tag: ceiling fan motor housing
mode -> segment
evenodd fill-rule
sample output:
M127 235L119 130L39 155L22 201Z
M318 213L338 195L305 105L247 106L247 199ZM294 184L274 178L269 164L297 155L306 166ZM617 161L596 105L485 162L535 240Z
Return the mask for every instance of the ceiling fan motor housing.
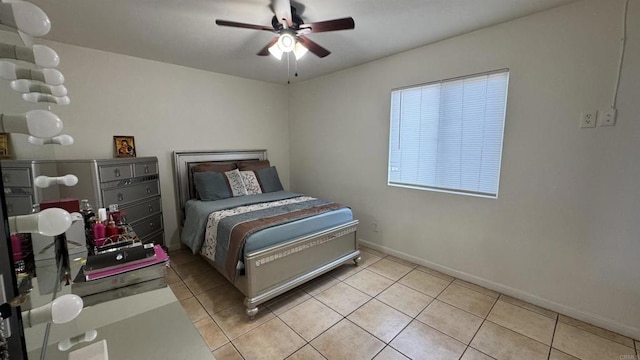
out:
M300 25L304 23L301 17L298 15L295 7L291 6L291 9L292 25L288 27L296 30L298 29ZM278 18L274 15L272 19L272 25L275 31L278 32L284 29L283 25Z

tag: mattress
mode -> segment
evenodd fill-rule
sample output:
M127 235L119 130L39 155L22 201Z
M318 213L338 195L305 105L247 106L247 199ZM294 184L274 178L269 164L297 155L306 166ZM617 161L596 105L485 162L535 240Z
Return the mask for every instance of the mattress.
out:
M205 230L209 215L213 212L242 206L287 199L301 196L300 194L283 191L243 196L214 201L188 200L185 207L186 216L181 241L188 246L194 254L198 253L203 246ZM323 230L351 221L353 217L351 210L346 208L328 212L261 230L247 237L244 250L245 254L302 236Z

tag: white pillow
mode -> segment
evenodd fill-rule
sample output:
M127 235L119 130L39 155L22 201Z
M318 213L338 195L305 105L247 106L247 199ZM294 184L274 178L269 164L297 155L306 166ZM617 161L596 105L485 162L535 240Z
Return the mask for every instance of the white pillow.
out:
M254 194L261 194L262 192L260 185L256 176L255 172L250 170L251 171L240 171L246 190L249 195Z
M247 190L244 184L240 170L236 169L231 171L225 172L227 178L232 191L232 194L234 197L239 196L247 195Z

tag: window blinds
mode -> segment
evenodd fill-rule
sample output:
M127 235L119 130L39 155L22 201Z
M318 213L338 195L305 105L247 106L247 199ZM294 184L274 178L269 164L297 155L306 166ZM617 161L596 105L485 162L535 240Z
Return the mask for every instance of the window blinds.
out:
M449 191L497 198L506 107L509 71L502 70L497 72L487 73L395 90L391 93L391 115L388 184L441 191Z

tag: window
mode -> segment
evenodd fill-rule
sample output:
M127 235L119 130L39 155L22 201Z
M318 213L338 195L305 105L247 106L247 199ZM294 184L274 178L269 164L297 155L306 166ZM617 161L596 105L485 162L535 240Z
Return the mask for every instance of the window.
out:
M388 185L457 193L497 198L506 108L509 70L498 71L393 90L391 97Z

